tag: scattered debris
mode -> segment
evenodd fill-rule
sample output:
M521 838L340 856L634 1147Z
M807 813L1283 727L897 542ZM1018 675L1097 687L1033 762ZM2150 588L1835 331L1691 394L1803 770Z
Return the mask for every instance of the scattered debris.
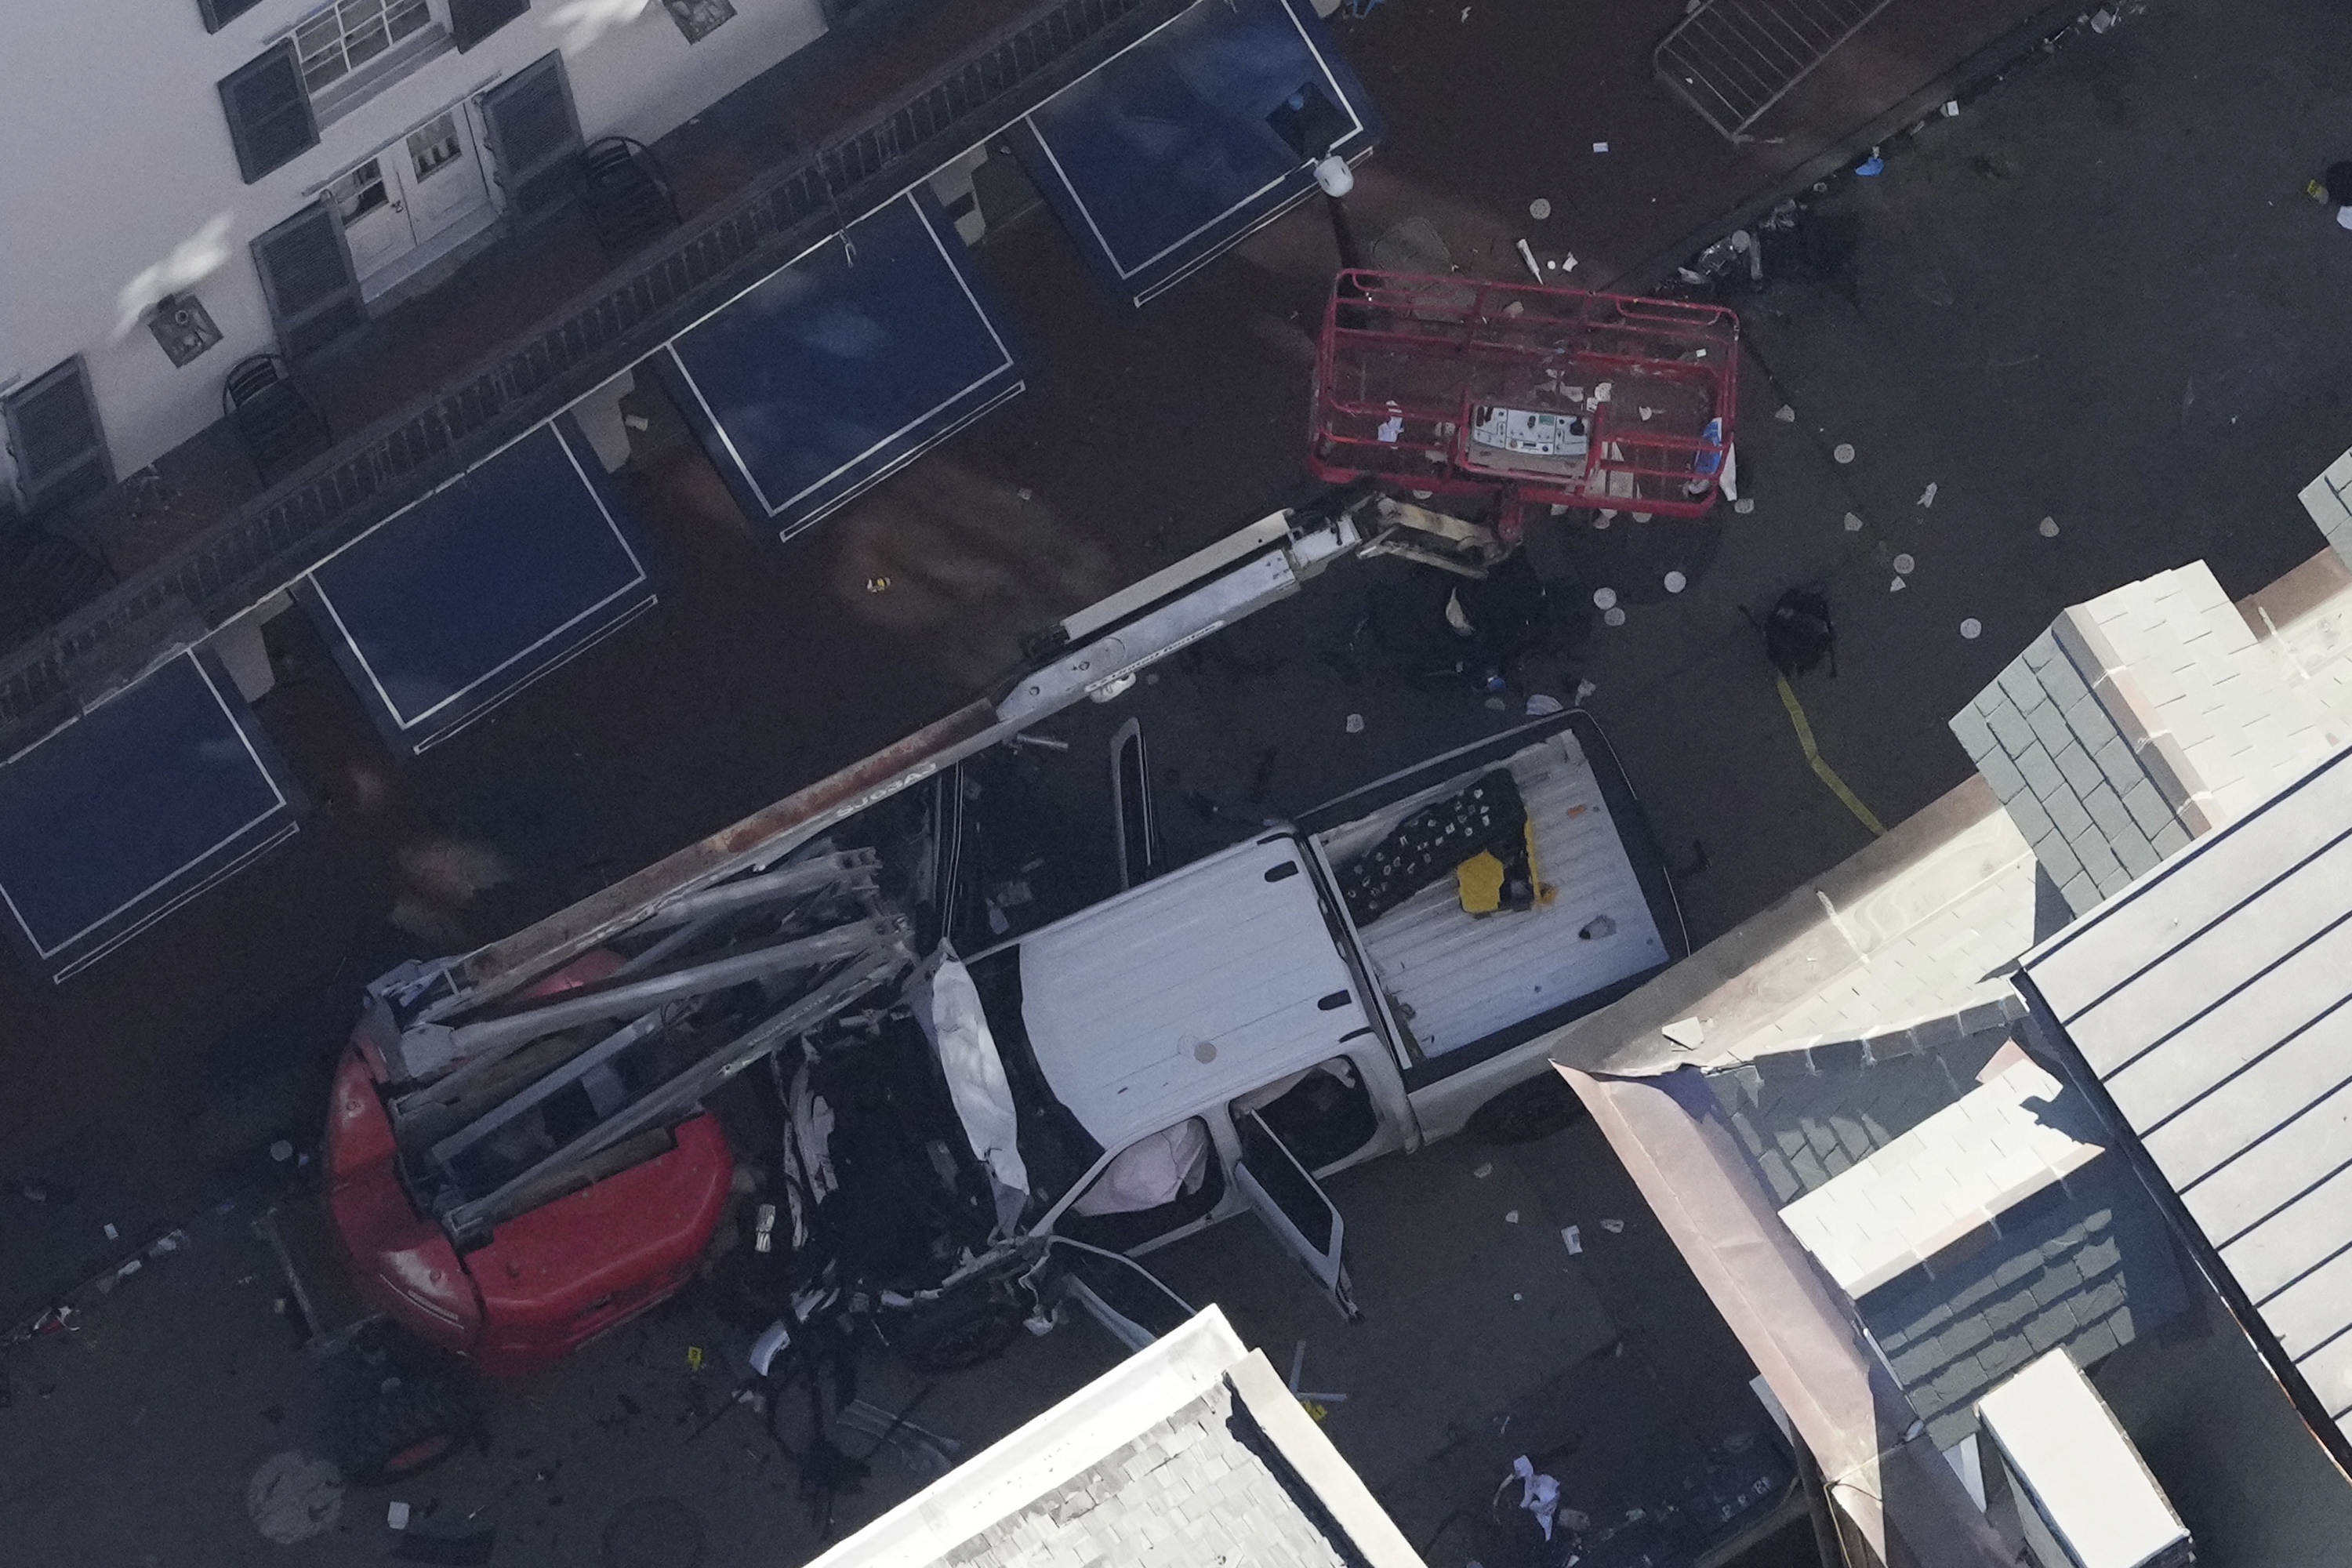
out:
M1874 146L1868 156L1853 169L1853 174L1864 177L1873 177L1882 173L1885 165L1880 149Z
M2089 24L2095 34L2103 35L2113 28L2118 20L2116 13L2108 7L2103 6L2090 16Z
M1504 699L1498 696L1491 696L1485 700L1483 705L1489 710L1499 712L1507 710L1507 705Z
M2038 525L2038 531L2043 538L2056 538L2059 534L2061 528L2053 517L2045 516Z
M120 1233L116 1225L110 1222L103 1224L103 1232L106 1238L110 1241L120 1240Z
M343 1500L343 1483L339 1470L327 1458L289 1449L267 1458L250 1478L245 1497L249 1517L264 1538L280 1545L290 1545L332 1530L340 1520Z
M1558 698L1543 693L1532 693L1527 698L1524 707L1524 715L1530 718L1549 716L1563 711L1565 706Z
M1617 595L1613 588L1605 586L1594 589L1591 599L1596 606L1604 610L1617 605Z
M1520 1302L1524 1300L1523 1293L1514 1292L1512 1297L1513 1302Z
M1538 197L1530 203L1528 210L1530 217L1538 221L1548 219L1552 210L1550 202L1547 198Z
M1687 578L1684 573L1675 570L1665 573L1663 580L1664 587L1669 594L1678 595L1684 591L1687 584Z
M1625 1221L1621 1218L1605 1218L1601 1221L1601 1228L1612 1235L1622 1234L1625 1227Z
M1916 570L1916 558L1908 552L1899 552L1893 558L1892 564L1896 574L1906 576L1914 574Z
M1938 490L1938 483L1931 481L1926 487L1921 496L1916 504L1922 508L1932 508Z
M1743 516L1754 512L1756 503L1753 497L1742 497L1734 502L1734 511Z
M1523 238L1517 241L1517 249L1536 282L1539 284L1545 282L1543 272L1527 241Z
M1851 464L1855 458L1855 449L1851 443L1840 443L1834 447L1832 455L1836 462L1842 465Z
M1797 415L1791 405L1784 405L1779 408L1774 416L1778 421L1785 423L1794 423Z
M1610 143L1605 141L1598 141L1592 143L1592 151L1596 153L1607 153L1611 151Z
M704 1363L704 1351L699 1345L688 1345L686 1349L686 1362L690 1371L699 1371Z
M405 1530L409 1522L411 1512L410 1503L400 1500L394 1500L388 1504L386 1521L388 1527L394 1531Z
M1580 679L1575 696L1576 704L1580 705L1597 691L1597 685L1590 679Z
M1344 726L1345 733L1355 734L1364 732L1365 721L1362 714L1351 712L1346 716Z
M1507 1489L1514 1478L1521 1483L1520 1508L1533 1514L1547 1542L1551 1540L1553 1524L1559 1507L1559 1486L1556 1478L1535 1471L1529 1458L1523 1455L1514 1459L1512 1476L1506 1479L1498 1491Z
M865 590L870 595L877 595L887 590L891 584L891 579L887 575L878 575L867 578Z
M1890 594L1903 592L1908 585L1904 578L1898 575L1891 580L1889 589Z
M1579 930L1579 940L1594 941L1614 934L1617 928L1613 917L1604 913L1596 917Z
M295 1152L292 1143L287 1139L280 1138L273 1142L268 1151L271 1159L274 1163L282 1163L290 1159Z
M1560 1233L1567 1249L1571 1256L1580 1256L1583 1250L1580 1226L1571 1225L1563 1228Z
M1034 500L1034 494L1031 489L1024 487L1017 489L1016 494L1019 500L1024 502Z
M1686 1049L1696 1048L1704 1042L1704 1026L1702 1021L1694 1016L1668 1023L1661 1026L1660 1034L1673 1044Z
M1853 532L1860 531L1864 526L1864 521L1855 513L1850 511L1844 514L1843 525L1846 531Z
M1474 1178L1480 1179L1485 1179L1492 1173L1494 1168L1492 1163L1483 1163L1473 1170Z
M1515 1225L1518 1223L1520 1218L1519 1211L1516 1209L1507 1211L1503 1216L1505 1223Z
M1975 617L1966 617L1959 624L1959 634L1964 640L1975 640L1981 636L1982 628L1981 621Z
M1605 625L1613 627L1622 626L1626 619L1626 612L1621 607L1612 607L1604 612L1602 618Z
M1948 100L1941 106L1941 114L1946 118L1957 118L1961 110L1957 100Z

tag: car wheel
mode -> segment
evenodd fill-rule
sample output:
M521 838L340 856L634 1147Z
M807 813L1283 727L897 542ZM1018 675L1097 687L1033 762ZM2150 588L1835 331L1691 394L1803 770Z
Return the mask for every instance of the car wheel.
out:
M918 1370L934 1374L962 1371L983 1363L999 1356L1022 1331L1024 1315L1012 1303L982 1296L961 1302L948 1302L919 1320L899 1337L898 1349Z
M477 1434L480 1418L464 1387L453 1379L429 1374L422 1377L395 1377L348 1397L340 1413L336 1447L338 1462L347 1481L356 1485L384 1485L417 1475L449 1457Z
M1480 1142L1496 1145L1525 1144L1565 1131L1583 1115L1583 1106L1564 1079L1548 1068L1540 1075L1497 1094L1477 1109L1465 1125L1465 1133Z

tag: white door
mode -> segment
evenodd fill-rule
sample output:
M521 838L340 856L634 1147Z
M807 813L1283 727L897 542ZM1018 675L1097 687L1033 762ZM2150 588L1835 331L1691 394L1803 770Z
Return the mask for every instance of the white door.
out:
M471 128L462 110L453 109L407 135L402 146L400 169L410 226L416 244L425 245L457 227L488 205L488 197L480 160Z
M389 156L379 154L333 182L330 194L339 210L354 274L364 283L414 250L415 241L406 216L404 196L394 174L388 171Z
M443 248L473 231L489 213L489 199L478 147L465 112L453 108L338 179L330 190L341 216L346 244L363 294L373 295L416 269Z

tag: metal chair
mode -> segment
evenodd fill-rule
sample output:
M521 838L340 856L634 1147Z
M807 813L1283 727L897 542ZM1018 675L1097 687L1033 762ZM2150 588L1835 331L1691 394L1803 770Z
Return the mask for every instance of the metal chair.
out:
M273 353L262 353L241 361L230 370L224 385L224 416L233 421L239 439L263 484L331 446L329 424L294 380L286 361Z
M589 145L583 153L581 199L608 256L617 256L680 224L681 219L669 182L652 151L631 137L612 135Z

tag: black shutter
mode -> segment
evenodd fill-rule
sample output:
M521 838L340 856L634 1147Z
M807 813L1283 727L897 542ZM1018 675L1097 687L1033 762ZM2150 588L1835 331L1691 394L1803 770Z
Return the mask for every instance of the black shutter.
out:
M577 159L584 144L559 54L551 52L483 94L480 101L498 179L511 213L526 219L555 209L576 194L578 179Z
M449 0L450 25L457 48L462 53L530 9L530 0Z
M251 184L317 143L319 136L292 39L289 37L218 84L244 183Z
M207 32L216 32L230 21L254 7L260 0L197 0Z
M45 374L1 403L8 445L15 459L18 489L29 514L78 501L112 483L110 464L80 360L76 357Z
M252 248L282 353L294 361L309 358L364 323L366 317L333 206L324 202L300 213L254 239Z

